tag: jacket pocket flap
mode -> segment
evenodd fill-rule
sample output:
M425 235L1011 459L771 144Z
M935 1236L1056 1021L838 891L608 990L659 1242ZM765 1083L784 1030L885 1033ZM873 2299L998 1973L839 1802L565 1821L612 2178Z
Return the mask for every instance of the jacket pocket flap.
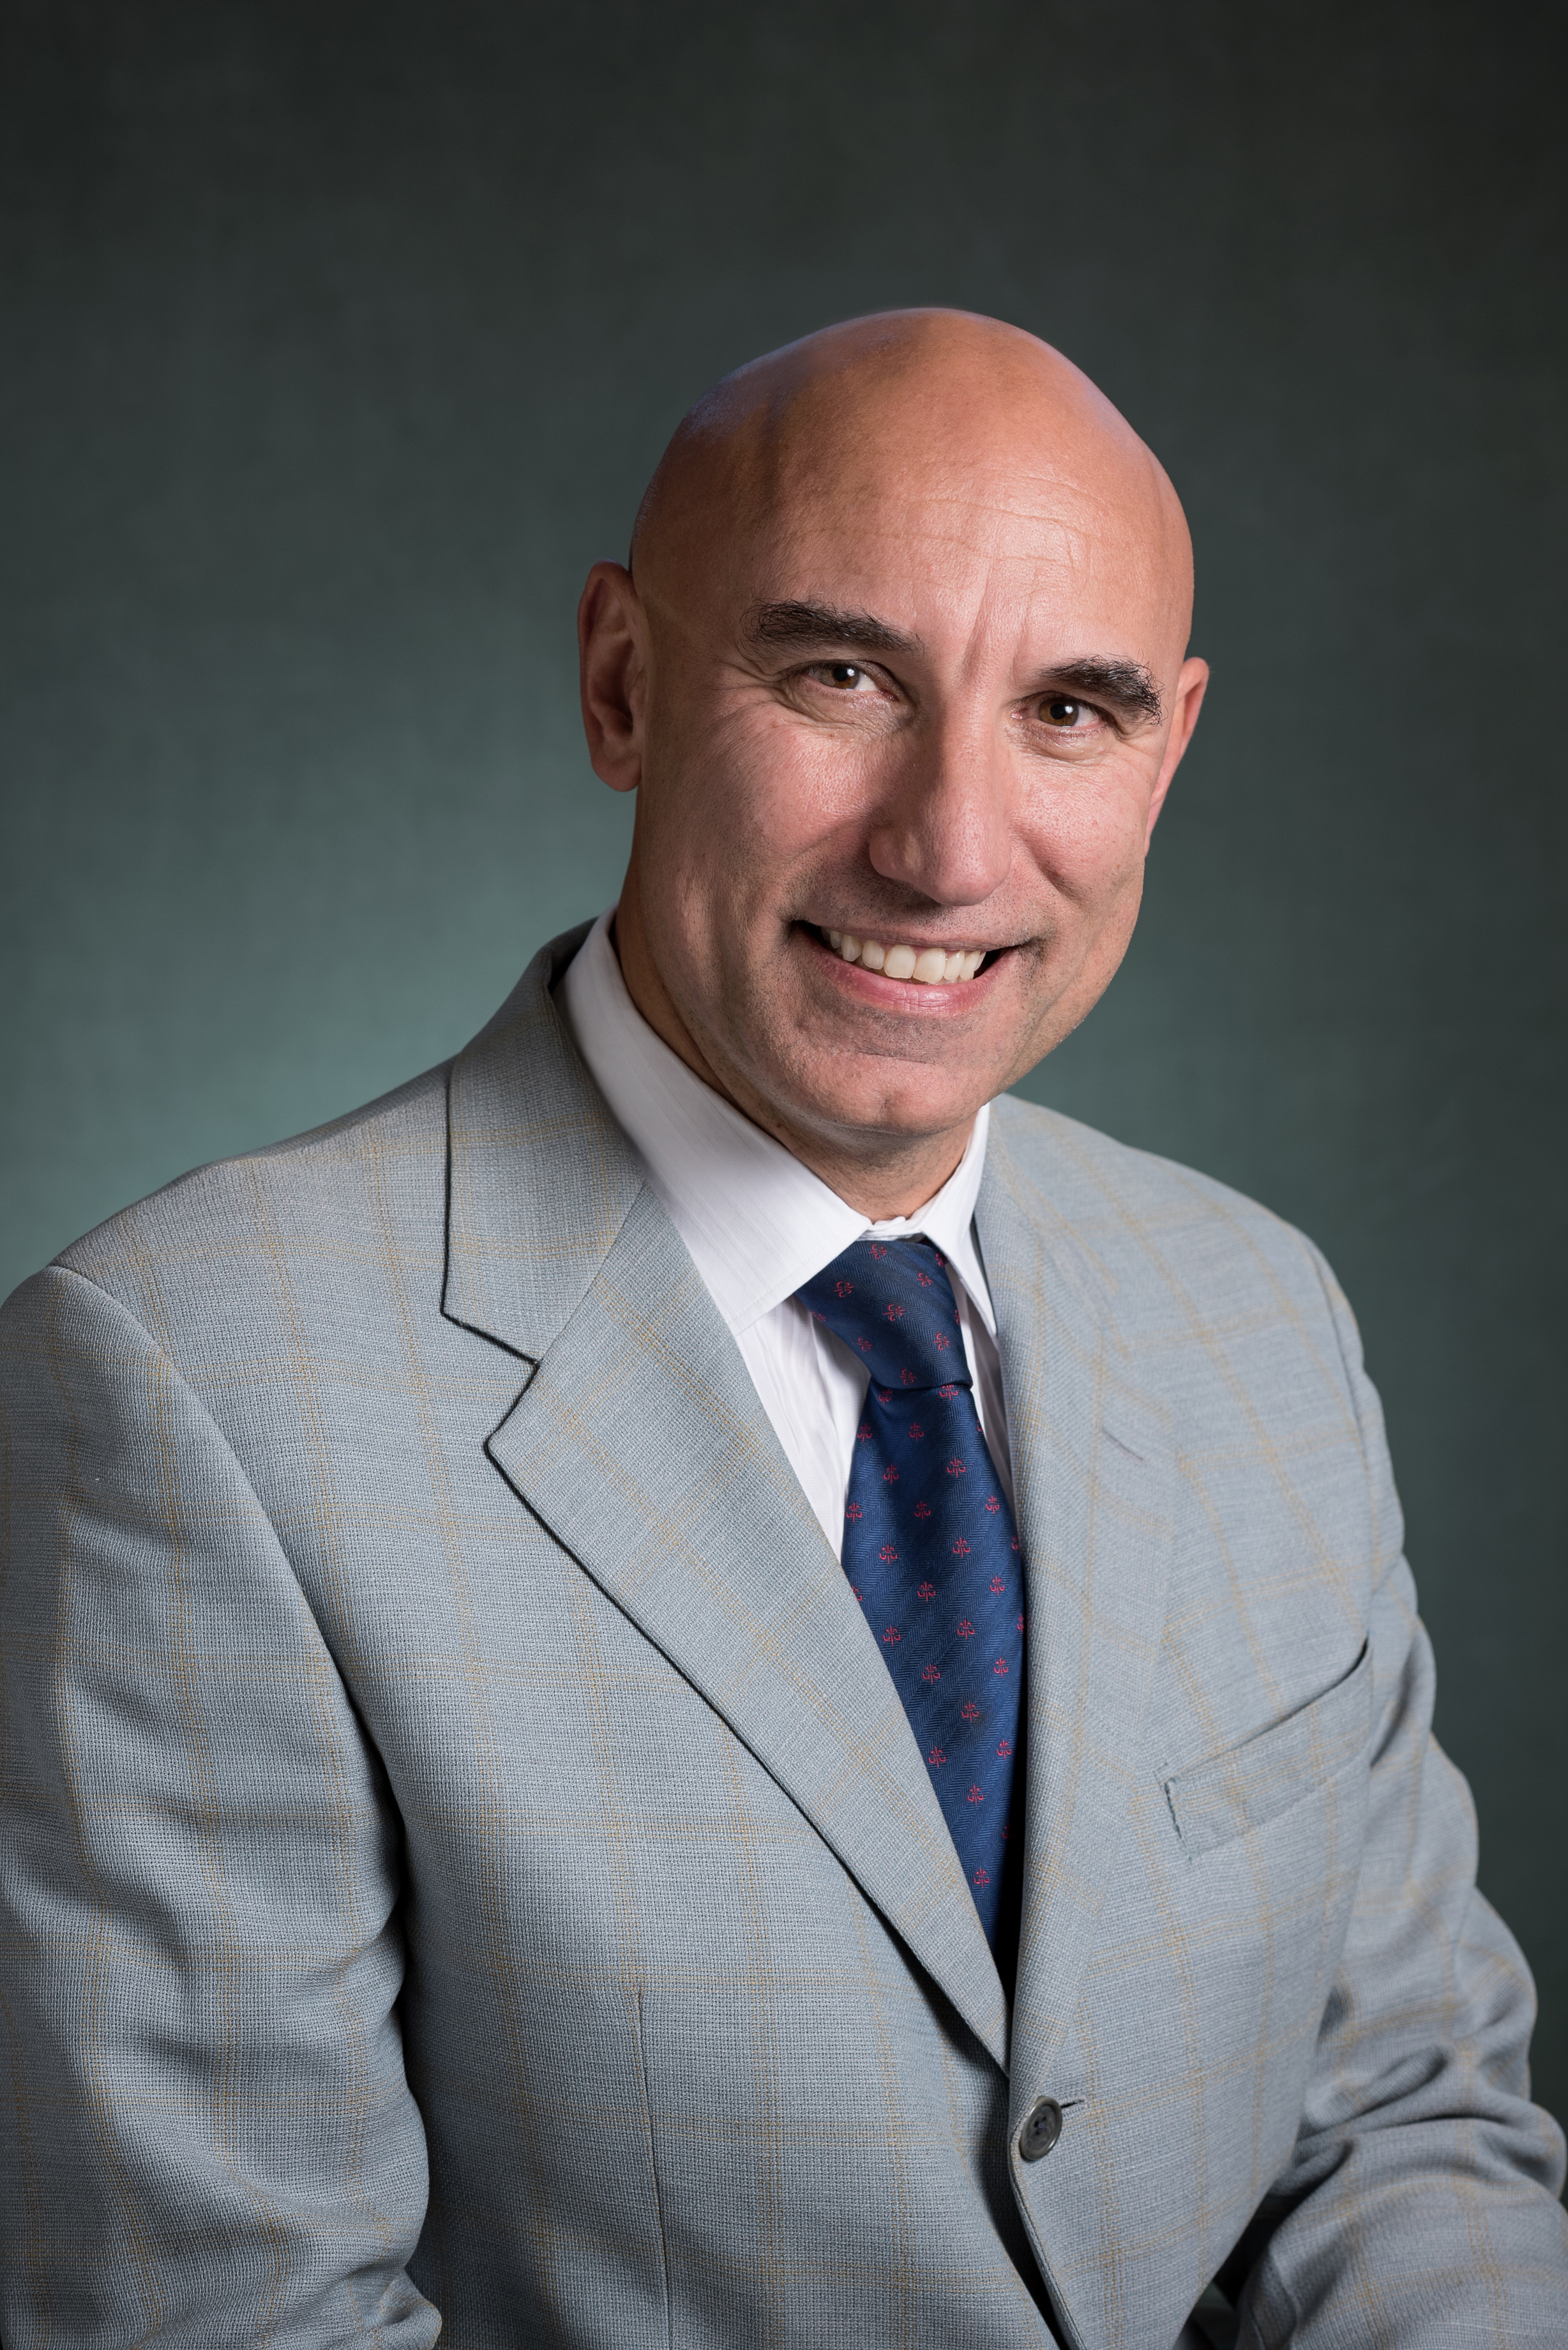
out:
M1178 1833L1187 1852L1197 1856L1283 1813L1362 1752L1371 1734L1372 1678L1370 1650L1366 1646L1347 1675L1288 1718L1239 1745L1168 1778L1163 1784Z

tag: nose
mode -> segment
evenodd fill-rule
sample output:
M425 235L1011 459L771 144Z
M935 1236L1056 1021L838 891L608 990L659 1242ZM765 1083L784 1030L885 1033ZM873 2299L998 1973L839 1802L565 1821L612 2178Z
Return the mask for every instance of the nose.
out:
M877 809L867 840L870 860L877 874L941 905L971 907L990 898L1008 878L1013 847L1009 766L994 731L980 718L961 720L955 715L941 725L927 724L907 740L907 754Z

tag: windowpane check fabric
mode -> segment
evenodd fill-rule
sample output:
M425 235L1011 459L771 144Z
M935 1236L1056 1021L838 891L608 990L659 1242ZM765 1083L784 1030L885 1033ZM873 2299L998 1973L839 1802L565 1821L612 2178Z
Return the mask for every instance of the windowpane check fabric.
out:
M1027 1831L1016 1981L1010 2006L898 1693L720 1310L554 1009L580 930L545 949L503 1012L454 1064L313 1135L185 1178L89 1236L0 1308L0 2336L7 2349L515 2350L1171 2350L1208 2280L1223 2270L1248 2350L1562 2350L1568 2338L1563 2137L1528 2095L1529 1970L1475 1885L1474 1814L1429 1733L1433 1690L1377 1409L1345 1303L1303 1237L1221 1186L1019 1101L995 1103L974 1227L996 1319L1028 1589ZM1017 2128L1045 2095L1067 2116L1048 2161L1016 2159Z
M1023 1843L1012 1817L1024 1657L1025 1607L1019 1535L979 1423L953 1290L941 1253L927 1239L855 1242L797 1293L803 1304L865 1361L870 1377L849 1482L842 1556L846 1574L877 1638L917 1737L989 1941L1001 1955L1012 1910L1009 1853Z

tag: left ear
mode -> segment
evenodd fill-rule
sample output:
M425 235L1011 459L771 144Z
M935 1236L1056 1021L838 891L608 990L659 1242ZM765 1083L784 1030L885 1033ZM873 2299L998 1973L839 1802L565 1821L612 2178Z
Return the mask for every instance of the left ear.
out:
M1190 658L1183 662L1176 687L1174 713L1158 778L1151 798L1146 834L1146 851L1178 767L1194 732L1209 680L1209 664L1201 659Z
M618 564L603 560L592 566L578 608L581 709L591 762L600 778L618 792L637 789L641 777L642 721L647 682L646 627L639 598L629 570Z

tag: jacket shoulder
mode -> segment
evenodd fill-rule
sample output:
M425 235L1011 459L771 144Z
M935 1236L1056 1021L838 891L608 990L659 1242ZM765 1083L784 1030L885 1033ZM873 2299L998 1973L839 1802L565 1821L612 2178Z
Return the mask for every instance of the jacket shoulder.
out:
M1158 1300L1161 1309L1236 1313L1249 1306L1338 1318L1345 1302L1317 1246L1289 1222L1220 1180L1168 1159L1133 1147L1062 1114L1005 1096L992 1105L993 1128L1009 1179L1030 1211L1065 1232L1092 1267L1097 1284L1117 1301L1118 1317Z
M330 1284L333 1270L412 1253L439 1255L442 1244L447 1140L447 1065L441 1065L365 1106L304 1134L194 1170L119 1212L63 1251L54 1263L109 1294L179 1357L193 1324L217 1319L230 1325L276 1315L281 1291L312 1263Z

